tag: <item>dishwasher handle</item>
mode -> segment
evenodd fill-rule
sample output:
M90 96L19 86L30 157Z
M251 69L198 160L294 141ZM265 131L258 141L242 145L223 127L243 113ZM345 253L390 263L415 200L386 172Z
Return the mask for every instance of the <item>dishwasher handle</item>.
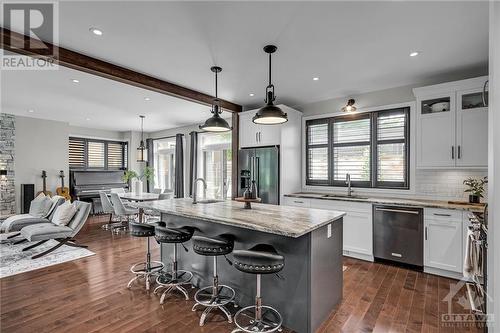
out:
M378 208L378 207L374 210L381 211L391 212L404 213L418 215L420 214L419 211L405 210L394 209L386 208Z

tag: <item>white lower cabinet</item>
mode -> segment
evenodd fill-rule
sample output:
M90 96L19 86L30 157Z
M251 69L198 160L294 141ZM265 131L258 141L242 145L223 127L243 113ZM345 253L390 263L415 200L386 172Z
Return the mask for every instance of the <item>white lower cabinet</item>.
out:
M464 238L463 231L463 216L462 211L442 209L424 209L424 270L427 272L456 278L462 276L463 260L464 256L463 247Z
M372 205L369 203L363 203L343 201L315 199L305 199L301 198L285 197L283 204L291 206L306 207L331 210L342 211L347 212L343 219L343 249L344 255L364 260L373 261L373 242L372 211Z

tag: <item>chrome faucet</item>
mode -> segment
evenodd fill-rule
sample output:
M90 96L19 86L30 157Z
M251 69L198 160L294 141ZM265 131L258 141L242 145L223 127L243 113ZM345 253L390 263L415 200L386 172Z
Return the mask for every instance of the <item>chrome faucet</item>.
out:
M204 188L205 191L207 189L207 185L206 181L202 178L196 178L193 185L194 186L192 198L193 198L193 204L196 204L197 202L197 183L198 181L202 181Z
M345 183L347 186L347 194L349 197L353 195L352 194L353 191L351 187L351 175L348 173L346 173L346 179Z

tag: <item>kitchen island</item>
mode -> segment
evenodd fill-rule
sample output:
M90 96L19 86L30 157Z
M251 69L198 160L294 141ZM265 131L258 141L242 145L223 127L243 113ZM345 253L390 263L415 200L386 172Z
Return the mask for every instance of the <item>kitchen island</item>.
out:
M134 205L160 212L164 222L173 227L190 226L197 228L197 233L212 236L229 233L235 236L235 249L247 249L259 243L270 244L285 257L285 268L280 272L281 278L275 275L264 275L262 282L263 303L274 307L281 313L286 327L298 332L314 332L342 299L343 276L342 263L342 218L346 213L326 210L258 204L253 204L251 210L243 209L243 204L233 201L194 204L188 199L173 199L139 203ZM255 276L238 271L222 259L218 267L220 282L234 288L236 292L235 300L241 306L247 306L254 303L255 289ZM212 281L212 258L196 255L192 250L191 243L184 243L190 252L178 251L179 268L192 271L194 275L192 283L198 287L210 285ZM170 263L173 252L173 245L163 244L161 250L161 260L166 264Z

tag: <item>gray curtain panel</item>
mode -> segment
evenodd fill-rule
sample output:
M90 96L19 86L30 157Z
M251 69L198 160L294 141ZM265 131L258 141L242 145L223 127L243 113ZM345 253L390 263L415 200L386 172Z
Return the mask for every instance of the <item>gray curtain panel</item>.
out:
M153 139L148 138L147 140L146 138L147 155L147 161L146 165L150 167L155 168L154 164L153 147ZM147 192L151 192L154 188L154 186L153 182L147 181Z
M192 196L193 190L194 190L193 185L197 175L197 159L198 137L198 132L194 131L190 133L191 140L190 151L190 167L189 188L189 195Z
M175 198L184 198L184 176L183 172L184 168L183 161L184 161L183 138L183 134L176 134L176 139L175 162Z

